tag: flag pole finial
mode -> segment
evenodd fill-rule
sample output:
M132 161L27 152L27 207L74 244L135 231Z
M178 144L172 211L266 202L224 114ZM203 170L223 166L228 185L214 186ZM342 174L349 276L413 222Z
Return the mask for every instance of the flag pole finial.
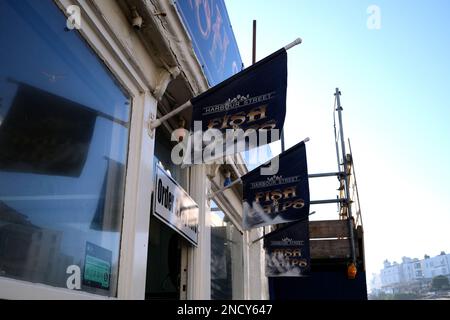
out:
M302 43L302 39L301 38L297 38L297 39L290 43L284 47L286 51L287 50L288 50L297 45Z

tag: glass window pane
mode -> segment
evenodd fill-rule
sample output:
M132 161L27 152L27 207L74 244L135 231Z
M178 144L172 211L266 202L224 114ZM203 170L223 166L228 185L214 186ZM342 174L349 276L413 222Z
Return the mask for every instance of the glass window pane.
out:
M66 30L66 17L52 1L17 0L2 0L0 4L0 119L0 276L62 287L68 287L102 295L115 296L117 291L117 280L130 114L130 98L125 94L104 65L77 32Z
M211 299L243 299L243 238L240 232L227 217L217 206L214 202L211 202Z

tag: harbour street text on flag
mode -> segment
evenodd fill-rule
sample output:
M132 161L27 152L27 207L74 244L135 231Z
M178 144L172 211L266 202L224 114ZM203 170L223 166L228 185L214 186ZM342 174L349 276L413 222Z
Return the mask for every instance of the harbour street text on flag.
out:
M241 178L243 185L243 226L245 230L269 225L290 222L306 218L309 214L309 204L310 200L305 142L303 141L279 155L279 169L277 174L266 176L261 176L259 167L249 172Z

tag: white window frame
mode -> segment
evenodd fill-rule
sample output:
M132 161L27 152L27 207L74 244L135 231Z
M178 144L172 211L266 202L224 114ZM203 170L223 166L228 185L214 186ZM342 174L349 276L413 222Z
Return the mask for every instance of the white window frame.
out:
M131 98L132 102L131 122L129 134L129 144L122 229L121 239L117 297L108 297L77 290L73 290L28 282L4 277L0 277L0 299L81 299L85 300L98 299L144 299L145 291L151 195L152 189L154 139L150 137L147 130L149 115L156 115L157 102L150 93L149 83L144 73L157 74L156 67L150 63L146 63L146 71L142 70L131 51L126 47L124 39L119 38L94 2L83 0L54 0L57 6L67 15L66 9L73 4L81 7L81 28L79 32L99 57L106 65ZM134 32L124 16L119 16L121 12L116 2L111 1L107 4L112 7L111 14L116 14L118 20L114 19L114 23L123 24L118 27L121 31L128 27L130 32ZM141 45L136 50L145 51Z

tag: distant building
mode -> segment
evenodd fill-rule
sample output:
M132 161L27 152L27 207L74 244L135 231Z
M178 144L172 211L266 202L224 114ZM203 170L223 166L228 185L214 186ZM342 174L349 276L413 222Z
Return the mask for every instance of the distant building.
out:
M381 292L382 290L381 291L382 286L380 274L373 273L372 276L372 278L369 284L369 287L372 294L377 294Z
M401 283L401 265L400 265L396 262L392 263L385 259L384 263L384 267L381 271L380 274L381 286L383 291L387 293L394 293L394 289Z
M401 282L407 282L416 281L424 278L423 273L420 262L417 258L413 259L407 257L403 257L402 259L401 270L401 274L400 276Z
M441 275L447 276L450 280L450 254L446 254L445 252L441 252L438 256L432 257L425 255L424 259L420 260L416 258L403 257L401 263L394 262L392 263L387 260L384 261L384 266L379 275L374 274L371 284L372 292L377 293L381 291L385 293L408 292L414 292L428 287L434 277Z
M445 254L445 252L441 252L440 255L433 257L426 256L422 261L421 259L422 268L424 271L424 277L428 278L432 278L436 276L443 275L450 275L450 254Z

